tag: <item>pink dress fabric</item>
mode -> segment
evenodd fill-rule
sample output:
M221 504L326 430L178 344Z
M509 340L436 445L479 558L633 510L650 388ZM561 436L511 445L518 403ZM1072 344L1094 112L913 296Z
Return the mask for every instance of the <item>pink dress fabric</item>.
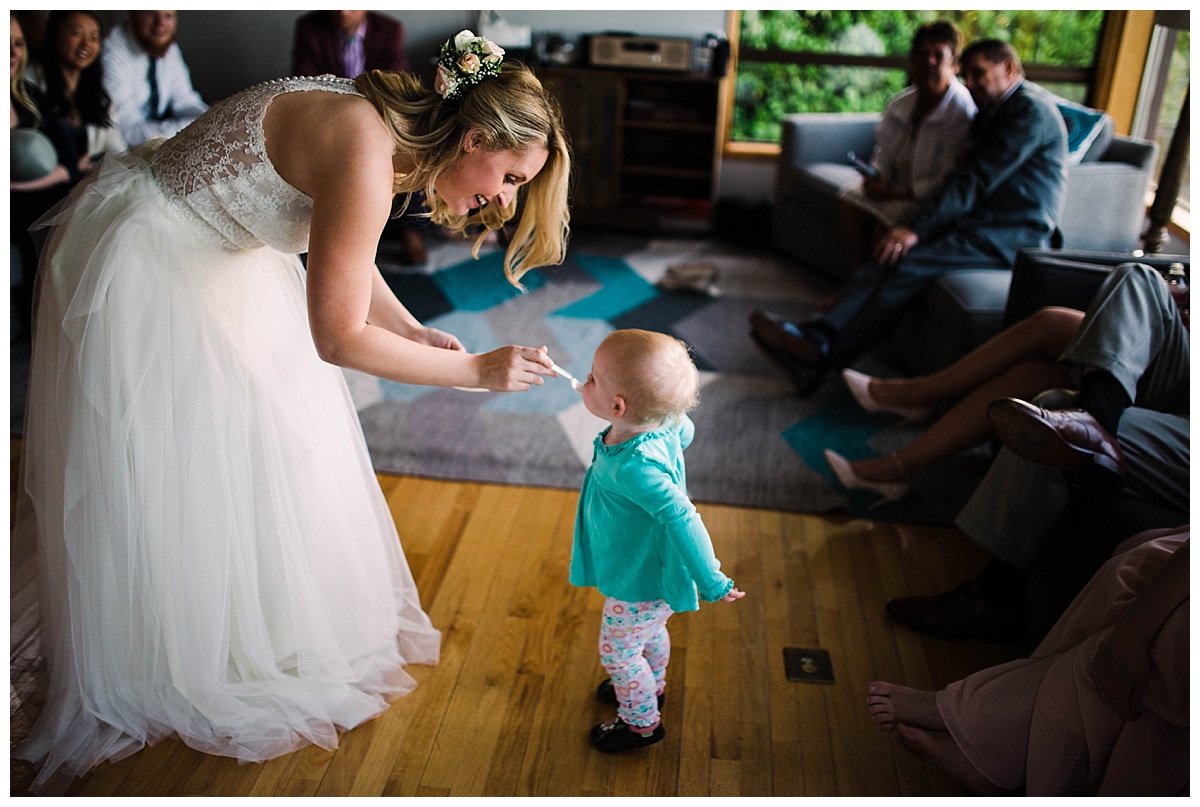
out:
M1189 691L1190 600L1185 598L1149 618L1159 630L1148 647L1151 676L1140 705L1141 719L1125 720L1097 696L1093 668L1097 649L1123 610L1139 594L1167 559L1190 539L1189 526L1147 541L1142 535L1124 543L1082 591L1031 657L977 672L937 693L937 705L950 733L969 761L992 783L1005 790L1025 789L1026 795L1179 795L1189 791Z

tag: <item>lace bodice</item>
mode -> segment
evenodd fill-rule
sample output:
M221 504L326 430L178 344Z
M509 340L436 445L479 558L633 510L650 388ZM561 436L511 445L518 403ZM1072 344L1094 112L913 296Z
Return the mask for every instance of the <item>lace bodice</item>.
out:
M250 249L267 245L284 252L296 253L307 252L312 199L283 180L267 158L262 123L273 98L286 92L317 91L357 94L350 80L329 76L314 78L288 78L265 82L242 91L217 104L148 157L155 177L174 208L192 220L227 249Z

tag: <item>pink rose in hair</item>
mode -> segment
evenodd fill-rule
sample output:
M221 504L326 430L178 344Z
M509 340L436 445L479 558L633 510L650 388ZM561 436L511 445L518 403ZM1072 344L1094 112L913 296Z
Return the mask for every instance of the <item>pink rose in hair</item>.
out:
M470 75L475 73L480 69L481 63L479 56L474 53L465 53L459 60L458 67L464 73Z
M452 86L453 80L444 66L439 65L437 69L434 88L438 94L445 96Z

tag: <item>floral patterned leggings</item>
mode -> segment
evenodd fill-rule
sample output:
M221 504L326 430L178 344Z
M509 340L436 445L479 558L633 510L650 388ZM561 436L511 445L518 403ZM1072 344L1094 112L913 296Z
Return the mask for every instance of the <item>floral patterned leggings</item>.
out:
M660 722L657 698L664 690L666 669L670 656L670 641L666 622L673 612L664 600L628 602L606 597L602 617L599 644L600 660L613 682L618 702L618 716L626 723L637 728L653 728Z

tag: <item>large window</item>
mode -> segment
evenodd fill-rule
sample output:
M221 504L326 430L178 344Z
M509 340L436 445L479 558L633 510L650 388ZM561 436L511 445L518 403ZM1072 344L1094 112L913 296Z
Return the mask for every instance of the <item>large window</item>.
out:
M849 10L815 11L741 11L738 29L739 55L730 142L778 143L781 116L797 112L881 111L889 97L907 84L908 54L913 33L922 23L937 19L951 19L960 27L967 42L986 37L1010 40L1020 56L1030 79L1063 96L1081 102L1087 102L1104 11L949 11Z
M1190 45L1189 16L1187 12L1168 12L1158 11L1131 132L1136 136L1157 141L1159 145L1158 163L1153 174L1157 178L1161 178L1169 147L1180 119L1184 99L1188 96L1190 85ZM1174 219L1177 224L1190 230L1190 148L1187 157L1180 169L1180 187Z

